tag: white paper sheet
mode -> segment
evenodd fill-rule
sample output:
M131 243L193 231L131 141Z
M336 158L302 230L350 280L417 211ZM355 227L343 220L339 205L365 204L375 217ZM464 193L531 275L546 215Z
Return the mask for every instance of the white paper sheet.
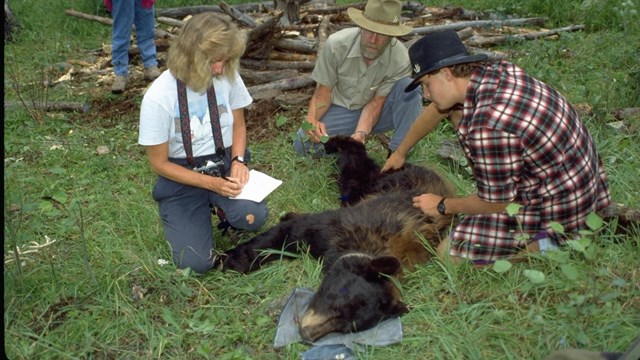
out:
M281 185L282 181L274 178L268 175L254 169L253 168L250 172L249 180L239 195L230 199L244 199L259 202Z

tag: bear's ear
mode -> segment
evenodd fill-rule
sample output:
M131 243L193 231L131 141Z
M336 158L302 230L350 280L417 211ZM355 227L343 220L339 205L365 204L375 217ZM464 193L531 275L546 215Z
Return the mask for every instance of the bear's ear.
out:
M372 259L368 269L369 273L379 274L383 274L387 275L392 276L398 273L401 269L401 265L400 261L396 257L390 256L380 256Z

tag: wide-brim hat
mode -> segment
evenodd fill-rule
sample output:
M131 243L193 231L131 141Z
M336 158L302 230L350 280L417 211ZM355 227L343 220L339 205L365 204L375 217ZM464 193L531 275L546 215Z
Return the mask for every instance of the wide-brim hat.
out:
M408 34L413 30L412 27L405 25L400 21L402 8L402 3L398 0L369 0L365 6L364 11L354 8L348 8L347 13L351 20L359 26L370 31L381 34L391 36L403 36Z
M450 30L430 33L426 35L411 46L409 50L409 54L412 67L412 77L415 79L405 88L405 92L409 92L419 86L419 82L422 77L427 74L448 66L486 60L489 57L485 54L470 54L456 32Z

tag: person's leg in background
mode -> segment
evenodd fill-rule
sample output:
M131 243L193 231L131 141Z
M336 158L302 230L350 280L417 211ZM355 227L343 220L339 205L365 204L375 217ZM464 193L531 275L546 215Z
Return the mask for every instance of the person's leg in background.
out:
M137 44L140 52L144 69L144 76L145 80L152 80L156 78L161 74L158 68L157 53L155 42L155 10L153 5L150 7L145 7L142 1L135 1L135 13L134 22L136 33Z
M129 57L129 49L131 41L131 33L135 15L134 4L140 1L122 0L112 0L112 9L111 13L113 21L112 30L112 61L115 76L112 88L112 92L116 94L122 93L125 89L127 80Z

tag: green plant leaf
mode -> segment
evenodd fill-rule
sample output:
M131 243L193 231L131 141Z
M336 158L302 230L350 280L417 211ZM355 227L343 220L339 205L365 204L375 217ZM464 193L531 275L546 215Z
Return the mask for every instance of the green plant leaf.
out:
M590 213L587 217L586 219L586 223L589 228L593 230L597 230L603 227L604 223L603 219L601 217L594 213Z
M507 271L512 268L512 264L507 260L497 260L493 265L493 270L498 273L503 273Z
M582 253L584 253L586 249L585 248L579 241L575 240L568 240L566 243L567 245L573 249Z
M550 225L551 229L556 233L560 234L564 234L564 229L563 225L557 222L554 221L550 223Z
M621 278L618 277L612 281L612 285L619 287L626 287L627 285L627 283L625 279Z
M545 274L538 270L534 270L528 269L523 271L524 274L532 283L537 284L543 283L545 280Z
M282 115L279 115L276 119L276 126L279 127L285 124L289 120L286 116Z
M565 264L561 266L561 270L566 277L570 280L576 280L578 276L578 272L576 268L572 265L568 264Z
M180 326L176 320L172 312L169 308L163 308L162 311L162 317L167 323L173 327L178 328L180 328Z
M518 214L520 208L522 208L522 205L514 203L510 203L507 207L506 210L509 216L514 216Z
M587 335L581 330L579 330L576 334L575 339L576 337L576 341L582 345L586 345L589 343L589 339Z

